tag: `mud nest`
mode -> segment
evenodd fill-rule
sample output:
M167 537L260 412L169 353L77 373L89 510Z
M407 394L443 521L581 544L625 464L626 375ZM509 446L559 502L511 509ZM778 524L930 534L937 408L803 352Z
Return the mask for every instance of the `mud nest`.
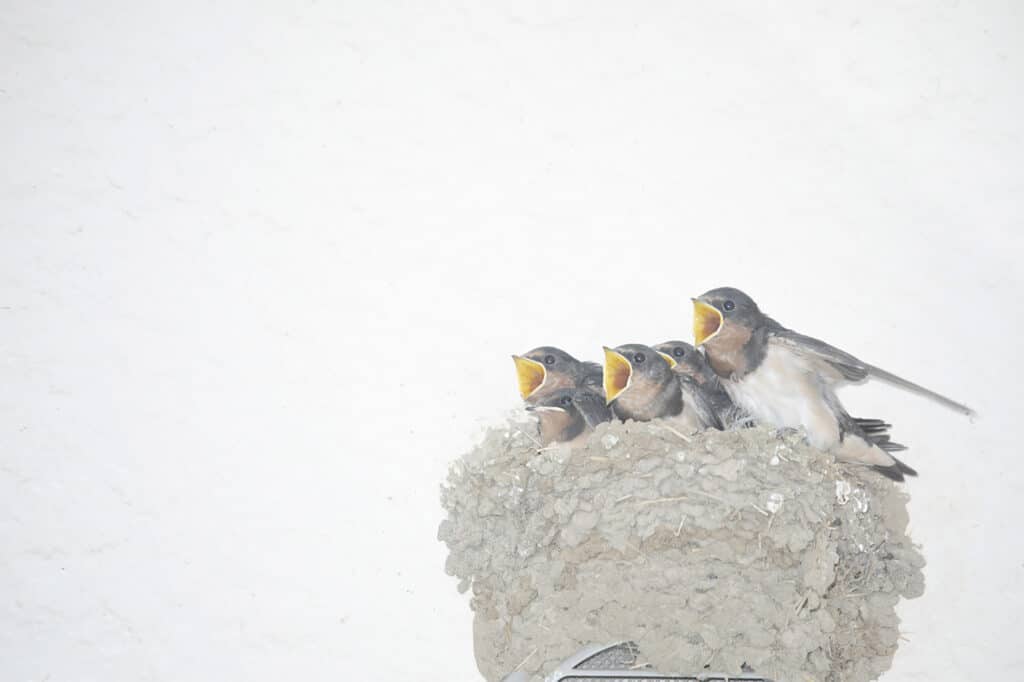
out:
M441 495L447 515L438 535L449 547L446 571L459 579L458 590L472 590L475 657L483 676L493 681L514 670L529 672L538 681L583 645L630 641L638 644L640 662L665 673L753 672L778 680L873 680L890 667L899 636L895 607L900 597L918 597L923 591L922 558L906 535L908 497L890 481L869 470L837 464L833 457L807 446L799 432L779 434L767 427L683 435L658 423L602 423L582 446L540 448L523 423L490 431L476 448L453 464Z

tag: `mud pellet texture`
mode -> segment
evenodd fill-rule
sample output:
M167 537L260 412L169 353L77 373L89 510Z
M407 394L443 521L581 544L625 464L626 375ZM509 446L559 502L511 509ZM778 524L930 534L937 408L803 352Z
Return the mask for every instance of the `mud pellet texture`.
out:
M784 682L811 680L862 682L875 679L890 666L900 638L895 608L900 597L917 597L924 591L923 558L906 536L908 496L895 484L869 469L837 464L832 457L805 444L800 433L778 434L767 427L683 435L659 423L604 423L580 446L539 448L524 423L490 431L476 448L454 463L441 493L447 516L438 533L450 549L446 569L472 597L475 657L482 674L493 682L517 668L539 680L584 645L632 641L639 646L639 661L662 673L753 672Z

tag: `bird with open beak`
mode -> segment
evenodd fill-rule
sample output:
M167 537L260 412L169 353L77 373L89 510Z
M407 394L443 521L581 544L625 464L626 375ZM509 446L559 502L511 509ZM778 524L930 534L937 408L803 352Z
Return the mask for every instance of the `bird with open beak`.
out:
M561 349L549 346L541 346L521 355L513 355L520 394L527 404L536 404L556 391L566 388L579 388L603 397L602 382L602 369L599 363L580 361Z
M660 418L671 418L678 421L680 426L690 431L702 428L693 409L686 409L680 383L665 357L651 347L640 344L627 344L613 348L605 347L604 388L607 402L616 416L623 420L648 421Z
M598 424L612 419L612 413L602 397L590 391L574 388L563 388L551 392L534 403L527 406L527 410L537 415L540 439L544 446L554 442L574 444L580 441Z
M782 428L804 428L811 445L834 453L839 460L870 465L892 479L903 480L904 474L915 475L915 471L894 457L892 453L906 448L891 441L887 431L889 425L874 419L856 419L847 414L834 392L840 384L878 378L936 401L966 415L974 414L970 408L872 365L824 342L786 328L762 312L751 298L738 289L725 287L711 290L693 300L695 344L705 349L708 362L735 403L750 413L755 420Z
M746 417L742 410L738 409L721 384L718 377L708 364L702 353L690 344L680 341L668 341L652 347L666 359L679 380L685 405L693 408L702 427L722 430L742 423Z

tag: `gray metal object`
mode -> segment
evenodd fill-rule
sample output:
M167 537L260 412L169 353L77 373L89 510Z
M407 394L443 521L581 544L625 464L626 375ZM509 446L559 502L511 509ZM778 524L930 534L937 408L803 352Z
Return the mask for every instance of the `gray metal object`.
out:
M609 645L593 645L585 647L559 665L553 673L546 678L544 682L602 682L608 680L622 682L643 682L657 680L679 682L773 682L768 678L754 674L729 675L718 673L708 673L684 675L658 673L638 663L639 649L633 642L620 642ZM502 682L527 682L530 676L520 670L505 677Z

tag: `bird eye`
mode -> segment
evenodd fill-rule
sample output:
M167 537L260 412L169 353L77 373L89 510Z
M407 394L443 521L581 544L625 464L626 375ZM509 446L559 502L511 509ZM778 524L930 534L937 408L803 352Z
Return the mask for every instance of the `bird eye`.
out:
M569 406L572 402L572 397L567 395L568 396L563 396L560 400L560 404L563 406Z
M639 364L643 363L646 359L645 355L639 352L634 354L633 359L635 363Z
M544 358L544 364L548 365L552 365L554 364L556 359L553 355L548 354Z
M685 354L685 349L684 349L680 347L677 347L673 349L673 356L678 358L682 358Z
M735 303L731 300L725 300L722 305L723 310L728 311L732 311L735 307Z

